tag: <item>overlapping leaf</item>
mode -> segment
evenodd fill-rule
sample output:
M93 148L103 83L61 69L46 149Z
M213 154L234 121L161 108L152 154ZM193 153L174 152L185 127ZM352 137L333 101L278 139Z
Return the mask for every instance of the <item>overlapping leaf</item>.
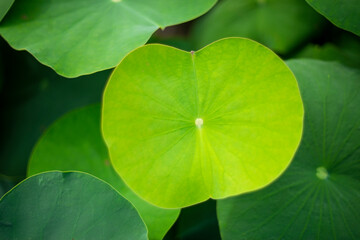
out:
M313 8L323 15L337 26L344 29L352 32L360 36L360 5L358 0L347 0L343 1L335 0L306 0Z
M102 181L88 174L77 172L48 172L42 174L36 175L27 179L18 185L4 196L0 202L0 235L2 239L95 239L99 240L120 239L130 239L147 240L147 231L145 225L132 205L109 185Z
M106 147L102 139L100 131L100 105L93 105L70 113L65 116L52 125L39 141L34 150L28 168L28 176L45 171L52 170L76 170L86 172L92 174L109 183L116 189L134 205L143 219L149 231L149 239L162 239L168 230L178 217L180 210L178 209L170 210L157 208L141 199L132 192L123 182L113 169L111 165Z
M206 12L215 4L216 0L93 0L81 1L65 0L59 1L37 0L17 0L9 13L0 26L0 34L16 49L25 49L31 53L42 63L55 69L57 73L69 77L74 77L110 68L116 66L124 56L132 50L144 44L157 29L187 21L199 16Z
M14 2L16 0L2 0L0 3L0 21L2 20Z
M269 47L278 53L285 54L314 35L320 30L324 23L320 15L318 14L302 0L223 0L208 14L198 21L192 32L194 41L198 47L202 47L220 38L227 37L247 37L255 40Z
M282 239L286 240L301 239L360 239L360 233L358 223L360 219L360 127L360 72L343 66L337 63L331 63L314 60L293 60L288 62L298 80L305 108L304 135L299 149L289 169L276 181L268 187L256 192L224 200L218 201L218 213L221 234L224 240L231 239L244 239L263 240Z
M8 58L4 62L4 75L8 81L4 85L2 91L2 101L0 102L2 118L0 141L0 173L10 176L25 176L27 163L30 157L31 152L37 140L49 125L58 118L70 110L90 104L100 102L103 89L110 72L105 71L91 75L69 80L59 76L49 69L43 66L37 62L31 57L22 53L13 54L12 57Z

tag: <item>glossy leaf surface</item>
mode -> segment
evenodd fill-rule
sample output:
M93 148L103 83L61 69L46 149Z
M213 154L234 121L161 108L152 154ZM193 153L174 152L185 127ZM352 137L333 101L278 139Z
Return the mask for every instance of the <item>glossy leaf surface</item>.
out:
M35 56L40 62L54 69L61 75L68 77L74 77L95 72L116 66L124 56L132 50L146 43L155 30L190 20L203 14L215 4L216 0L93 0L81 1L65 0L59 1L37 0L17 0L9 13L0 26L0 33L10 44L15 49L25 49Z
M318 14L302 0L223 0L216 5L214 9L198 21L192 31L194 41L198 47L202 47L214 41L224 37L245 37L253 39L269 47L278 53L285 54L305 41L320 30L323 24L322 16Z
M218 199L258 189L270 183L282 173L289 164L298 146L302 132L303 108L298 87L295 78L283 61L270 50L252 40L237 38L231 38L218 41L197 52L185 52L174 48L161 45L148 45L137 49L127 56L116 69L112 75L105 90L103 102L103 133L115 169L129 186L141 197L158 206L172 208L188 206L212 198Z
M286 240L301 239L360 239L360 233L358 223L360 219L360 144L360 107L360 72L343 66L337 63L331 63L314 60L291 60L288 64L297 77L304 102L305 112L304 135L298 151L288 170L277 180L269 186L256 192L224 200L218 201L218 214L221 234L224 240L237 239L251 239L255 240L268 239L282 239Z
M147 240L147 231L143 222L133 206L108 184L88 174L77 172L48 172L28 178L18 185L4 196L0 202L0 235L2 239L90 239L104 240L115 239L132 239Z
M28 176L45 171L54 170L75 170L89 173L109 183L134 205L147 226L150 239L161 239L176 220L179 214L180 210L173 210L161 209L149 204L135 195L123 182L113 169L110 162L106 147L102 139L100 131L100 105L93 105L72 112L66 115L52 125L42 137L37 144L33 152L28 168Z

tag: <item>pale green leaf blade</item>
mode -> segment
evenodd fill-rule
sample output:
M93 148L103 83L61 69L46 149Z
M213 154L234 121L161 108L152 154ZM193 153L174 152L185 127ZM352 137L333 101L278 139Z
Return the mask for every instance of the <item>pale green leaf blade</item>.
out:
M96 0L80 1L66 0L58 1L36 0L17 0L9 13L0 26L0 33L10 44L13 48L21 50L25 49L35 56L40 62L52 68L61 75L68 77L74 77L95 72L116 66L124 56L132 50L146 43L152 34L160 27L164 27L190 20L203 14L213 6L216 0L130 0Z
M343 1L335 0L306 0L313 8L323 15L335 25L343 29L347 30L356 34L360 37L360 4L358 0L347 0Z
M156 205L169 208L188 206L212 198L218 199L258 189L270 183L282 173L289 164L299 143L302 131L303 111L299 90L295 78L287 66L270 50L251 40L239 38L229 38L217 42L197 52L187 52L161 45L148 45L137 49L127 56L113 73L105 90L103 104L103 133L110 152L110 157L116 170L124 180L135 192L148 201Z
M137 209L147 226L149 233L149 239L162 239L166 233L176 220L179 214L180 210L176 209L172 210L158 208L146 202L135 195L123 182L113 169L110 163L108 153L100 132L100 105L93 105L72 112L66 115L52 125L38 142L33 151L28 167L28 176L42 172L52 170L74 170L86 172L98 177L110 184L132 203Z
M132 205L108 184L88 174L77 172L48 172L30 177L19 184L5 195L0 202L0 236L4 239L80 239L95 239L99 240L120 239L132 239L147 240L147 231L145 225Z
M218 215L221 234L224 240L237 239L251 239L255 240L270 239L282 239L286 240L301 239L360 239L360 232L358 226L360 219L360 147L359 143L360 137L360 106L360 72L343 66L337 63L332 63L315 60L290 60L288 64L297 77L304 102L305 112L304 135L297 153L288 170L276 181L268 187L256 192L224 200L218 201Z
M192 30L193 40L197 47L202 47L218 39L226 37L246 37L257 41L269 47L278 53L285 54L292 50L319 32L324 24L322 17L318 14L302 0L223 0L216 5L207 15L199 19Z

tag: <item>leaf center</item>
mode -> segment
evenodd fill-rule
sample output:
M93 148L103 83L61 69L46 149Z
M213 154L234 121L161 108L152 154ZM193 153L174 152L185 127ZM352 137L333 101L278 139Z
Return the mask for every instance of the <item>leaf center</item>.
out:
M328 178L328 173L326 169L327 168L322 167L318 167L316 170L316 175L319 179L324 180Z
M202 118L198 118L195 120L195 124L197 128L201 128L203 125L203 119Z

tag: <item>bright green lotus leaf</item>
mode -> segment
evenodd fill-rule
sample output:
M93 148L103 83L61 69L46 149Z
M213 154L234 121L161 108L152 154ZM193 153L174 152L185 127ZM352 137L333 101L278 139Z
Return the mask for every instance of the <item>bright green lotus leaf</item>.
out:
M204 14L215 4L216 0L91 0L85 1L63 0L59 1L37 0L17 0L13 7L0 26L0 33L10 44L14 48L20 50L24 49L30 52L42 63L52 68L61 75L68 77L74 77L110 68L116 66L124 56L132 50L144 44L157 29L187 21Z
M193 40L197 47L202 47L220 38L227 37L245 37L253 39L269 47L278 53L285 54L305 41L320 30L324 22L320 14L318 14L302 0L223 0L208 14L202 18L197 22L192 30Z
M259 189L270 183L282 173L289 164L299 144L302 132L303 110L300 94L295 78L283 61L270 50L251 40L239 38L231 38L218 41L197 52L187 52L163 45L147 45L135 50L124 59L112 74L104 93L102 123L104 139L109 149L111 160L116 170L127 184L140 196L155 205L168 208L184 207L212 198L217 199Z
M318 12L323 15L335 25L341 28L352 32L360 36L360 5L359 0L306 0L306 2L314 8Z
M224 240L243 239L261 240L266 239L281 239L285 240L302 239L325 239L329 240L342 239L360 239L360 230L359 226L360 216L360 127L360 71L351 69L336 63L332 63L315 60L292 60L287 63L296 75L301 91L305 110L304 133L303 138L297 153L292 163L282 176L269 186L259 191L228 199L218 201L218 213L221 235Z
M114 189L109 185L97 178L85 173L75 172L48 172L30 177L19 184L5 195L0 202L0 235L2 239L94 239L98 240L121 239L130 239L147 240L147 229L134 207Z
M146 202L135 195L123 182L113 169L111 165L106 147L102 139L100 128L100 105L93 105L72 112L66 115L51 126L39 141L34 149L28 168L28 176L38 173L50 170L76 170L86 172L98 177L110 184L132 203L137 209L140 215L143 219L149 231L149 239L162 239L166 233L176 220L179 214L180 210L176 209L172 210L158 208Z
M0 21L2 20L14 2L14 0L1 0L0 3Z

